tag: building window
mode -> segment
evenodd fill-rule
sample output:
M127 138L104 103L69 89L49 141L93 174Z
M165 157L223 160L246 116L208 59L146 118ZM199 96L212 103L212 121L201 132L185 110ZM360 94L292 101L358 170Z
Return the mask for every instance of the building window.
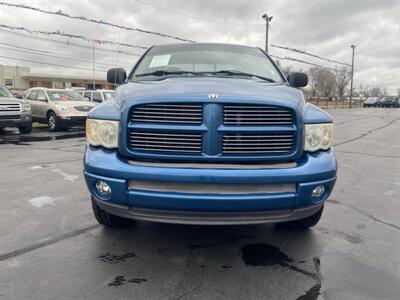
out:
M13 79L5 79L4 82L6 86L13 86Z

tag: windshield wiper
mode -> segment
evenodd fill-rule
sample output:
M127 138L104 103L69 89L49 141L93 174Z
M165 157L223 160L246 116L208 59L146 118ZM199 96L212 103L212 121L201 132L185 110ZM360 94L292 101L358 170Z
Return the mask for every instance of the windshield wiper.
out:
M248 73L243 72L235 70L222 70L218 71L212 72L207 72L205 73L216 74L223 74L236 76L253 77L257 78L270 82L277 82L272 79L267 77L266 77L254 74Z
M150 76L159 76L176 75L202 75L201 73L188 71L171 71L161 70L157 70L157 71L146 73L139 74L135 75L136 78Z

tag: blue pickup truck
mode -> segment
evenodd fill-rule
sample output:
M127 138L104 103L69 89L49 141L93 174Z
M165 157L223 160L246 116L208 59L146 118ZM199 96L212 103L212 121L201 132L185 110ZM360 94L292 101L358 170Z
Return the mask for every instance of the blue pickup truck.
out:
M119 67L107 71L107 81L118 85L113 101L104 102L89 112L86 126L87 144L84 160L84 175L90 193L94 214L98 222L106 226L123 226L130 219L169 223L214 225L280 223L292 228L306 228L316 225L321 217L325 201L331 193L336 180L337 164L331 144L333 132L333 120L328 114L312 104L306 103L301 88L309 83L306 74L294 71L285 76L266 52L259 48L229 44L195 43L153 46L141 57L129 73Z

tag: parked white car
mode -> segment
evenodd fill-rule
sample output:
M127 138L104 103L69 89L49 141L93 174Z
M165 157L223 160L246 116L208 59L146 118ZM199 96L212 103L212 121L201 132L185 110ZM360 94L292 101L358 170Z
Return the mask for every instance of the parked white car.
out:
M78 91L83 97L88 99L90 101L100 103L104 101L111 100L114 95L114 91L113 90L99 89L97 90L82 90Z

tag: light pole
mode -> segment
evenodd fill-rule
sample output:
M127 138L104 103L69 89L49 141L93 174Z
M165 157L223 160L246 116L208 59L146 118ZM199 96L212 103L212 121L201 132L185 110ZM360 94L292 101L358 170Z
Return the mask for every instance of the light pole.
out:
M354 67L354 58L356 45L352 45L350 46L352 49L352 59L351 72L351 76L350 93L350 108L352 108L352 103L353 87L353 83Z
M269 21L270 23L273 17L272 16L268 16L268 14L263 14L262 17L266 22L266 32L265 47L265 51L268 52L268 41L269 25Z

